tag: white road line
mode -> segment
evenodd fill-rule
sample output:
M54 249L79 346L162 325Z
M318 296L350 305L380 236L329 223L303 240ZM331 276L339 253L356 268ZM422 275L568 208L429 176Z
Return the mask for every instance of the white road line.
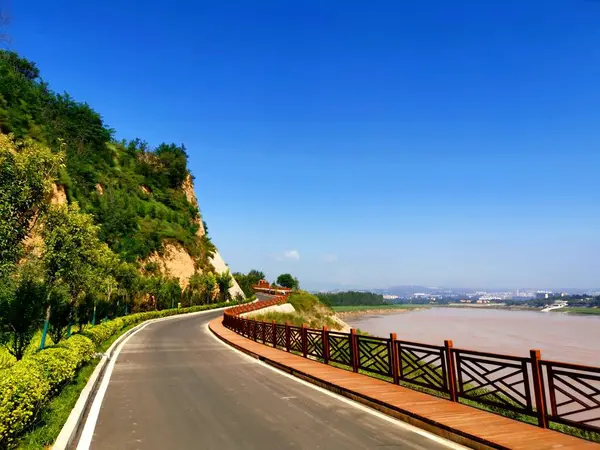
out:
M123 347L128 341L130 339L152 322L147 322L124 339L115 350L112 355L102 379L102 381L89 412L85 425L78 443L77 450L86 450L90 447L103 400L108 387L113 370L117 359Z
M77 450L88 450L90 446L102 403L117 359L121 350L130 338L149 325L158 322L176 319L181 319L203 315L217 311L222 311L231 307L223 307L179 315L175 315L156 319L152 319L142 323L142 326L125 338L118 346L112 354L111 359L108 364L100 385L93 402L86 420L85 425L78 443Z
M364 412L368 413L408 431L410 431L430 440L454 450L466 450L468 448L433 434L414 426L393 418L378 411L370 408L339 395L287 373L282 371L251 356L231 346L220 339L209 329L209 325L207 322L206 327L206 332L216 340L231 351L236 353L245 358L250 362L260 365L281 375L336 399Z

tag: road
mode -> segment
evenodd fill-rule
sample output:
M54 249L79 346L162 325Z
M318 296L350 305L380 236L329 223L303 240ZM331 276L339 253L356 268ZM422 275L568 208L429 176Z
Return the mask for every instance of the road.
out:
M399 422L374 415L364 408L355 406L283 375L235 351L216 339L206 327L207 323L222 312L211 312L203 315L182 317L151 324L130 338L117 358L102 404L91 443L91 449L216 449L220 450L241 449L447 449L446 445L419 434Z

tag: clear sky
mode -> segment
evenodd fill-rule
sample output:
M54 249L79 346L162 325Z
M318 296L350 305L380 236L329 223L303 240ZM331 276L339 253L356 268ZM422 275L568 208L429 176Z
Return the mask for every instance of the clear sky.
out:
M585 0L280 1L130 1L12 1L12 48L38 63L44 77L56 91L64 90L94 106L121 138L141 137L154 145L164 141L186 144L202 212L214 240L233 271L264 270L271 278L289 270L308 288L349 286L380 287L403 284L486 287L600 287L600 2Z

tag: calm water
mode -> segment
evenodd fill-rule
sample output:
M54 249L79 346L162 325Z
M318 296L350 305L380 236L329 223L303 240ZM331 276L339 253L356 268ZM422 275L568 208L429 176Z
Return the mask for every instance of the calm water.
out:
M352 326L377 336L388 337L390 332L395 332L399 339L442 346L444 339L452 339L455 347L522 356L529 356L529 349L541 349L543 358L596 366L600 366L600 316L571 316L566 314L482 309L433 308L424 310L393 314L354 316L346 317L345 321Z

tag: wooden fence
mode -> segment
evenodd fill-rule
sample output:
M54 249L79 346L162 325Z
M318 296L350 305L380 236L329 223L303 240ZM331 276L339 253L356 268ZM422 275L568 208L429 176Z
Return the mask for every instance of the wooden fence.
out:
M600 368L543 360L538 350L531 350L528 358L455 348L449 339L439 346L398 340L393 332L388 339L361 335L353 329L349 333L295 326L264 322L239 316L244 313L285 302L287 297L282 296L271 300L231 308L224 313L223 326L252 340L328 364L340 365L349 369L455 401L485 408L494 412L511 414L516 418L531 417L540 427L547 428L551 422L591 432L600 432Z

